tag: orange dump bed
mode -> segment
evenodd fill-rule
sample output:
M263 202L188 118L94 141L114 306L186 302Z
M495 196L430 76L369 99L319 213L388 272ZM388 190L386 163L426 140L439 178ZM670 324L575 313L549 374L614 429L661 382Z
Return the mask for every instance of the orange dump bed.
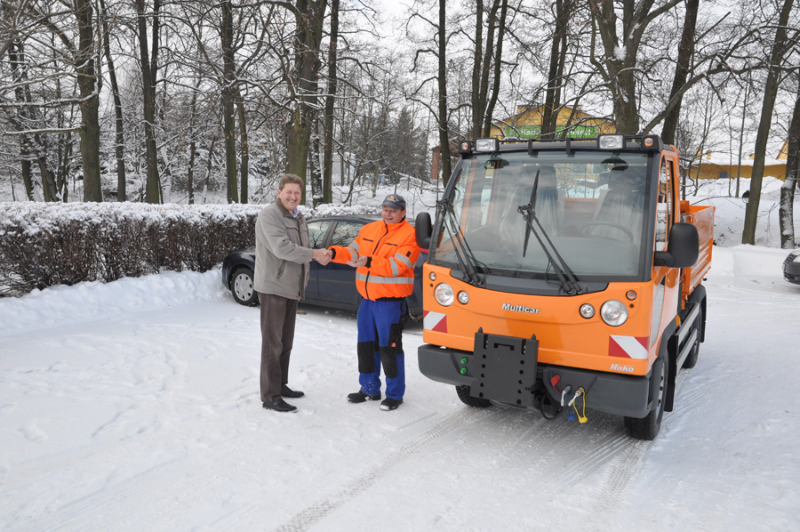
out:
M710 269L712 256L714 227L714 206L691 206L688 201L681 201L682 220L696 226L699 234L699 254L698 259L694 266L684 269L683 290L684 300L700 284Z

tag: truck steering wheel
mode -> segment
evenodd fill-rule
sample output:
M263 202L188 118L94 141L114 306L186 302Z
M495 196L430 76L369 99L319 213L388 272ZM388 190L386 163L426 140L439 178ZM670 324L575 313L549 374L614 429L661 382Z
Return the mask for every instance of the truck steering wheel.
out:
M609 222L601 221L591 221L583 226L581 229L581 233L585 236L593 236L591 229L596 226L605 226L613 228L618 230L624 233L627 237L629 242L634 243L635 239L633 233L629 229L624 226L617 224ZM621 238L616 240L622 240Z

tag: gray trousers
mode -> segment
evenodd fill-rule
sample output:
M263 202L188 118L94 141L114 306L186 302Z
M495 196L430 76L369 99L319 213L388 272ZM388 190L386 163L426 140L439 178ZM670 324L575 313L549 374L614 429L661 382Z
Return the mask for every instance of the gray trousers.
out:
M260 390L262 402L271 402L281 397L281 385L288 383L288 373L291 350L293 345L298 300L290 299L275 295L258 293L260 305L260 321L262 338L261 355Z

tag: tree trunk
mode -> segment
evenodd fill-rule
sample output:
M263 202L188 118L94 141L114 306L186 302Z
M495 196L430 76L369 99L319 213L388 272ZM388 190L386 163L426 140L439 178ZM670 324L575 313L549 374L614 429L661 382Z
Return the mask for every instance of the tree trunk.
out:
M615 124L618 133L629 134L636 134L640 132L640 120L636 86L637 59L643 36L649 25L658 17L673 8L684 0L666 0L656 7L652 0L637 2L633 0L622 0L621 7L622 21L620 25L615 8L616 2L593 0L590 4L593 25L602 43L604 57L602 61L592 58L593 63L609 87L613 104Z
M99 91L95 70L95 63L93 9L91 0L75 0L73 9L78 22L79 47L76 54L75 61L77 78L81 100L80 106L81 116L81 150L83 171L84 201L103 202L100 173L100 156Z
M288 80L292 91L293 108L287 148L287 172L296 174L305 180L308 176L307 165L311 131L318 101L318 77L320 68L319 51L322 37L326 0L298 0L294 11L296 19L296 29L294 37L295 64ZM306 202L306 187L304 187L301 204Z
M572 7L572 0L555 0L556 11L554 36L551 45L550 58L548 74L548 83L546 91L542 122L540 135L542 139L547 138L554 138L557 128L558 109L561 105L561 89L563 82L564 61L567 44L567 33L569 18Z
M439 138L441 149L441 158L442 178L445 186L449 180L452 170L449 145L448 111L447 98L446 46L446 0L439 0L438 49L438 92L439 96L438 103L438 118Z
M742 238L742 244L754 245L764 168L765 164L766 150L778 88L780 75L785 55L789 48L786 29L794 0L785 0L781 11L769 62L769 69L764 90L764 96L760 120L757 132L755 148L755 156L751 178L748 203L746 209L744 227Z
M798 91L793 113L788 132L786 175L785 180L780 192L780 205L779 214L781 241L781 247L785 249L794 248L796 244L795 239L794 219L793 206L799 167L800 167L800 76L798 76Z
M482 123L482 104L480 100L481 90L481 74L485 61L488 61L483 54L483 27L484 5L483 0L476 0L475 19L474 49L471 82L471 92L472 122L470 136L474 138L480 137L480 130ZM487 52L490 45L487 43ZM487 36L487 41L491 38Z
M237 178L237 165L234 94L235 90L235 72L233 42L233 28L231 0L225 0L220 3L222 12L221 41L223 60L223 77L222 98L223 120L223 134L225 150L227 203L234 203L238 201Z
M505 35L507 14L508 10L508 0L501 0L500 16L498 20L498 33L494 64L493 85L490 96L486 105L482 135L489 137L491 129L493 112L499 95L502 69L502 60L503 46Z
M321 203L322 197L322 173L320 165L319 155L321 152L321 139L318 133L312 135L312 149L309 154L311 169L310 174L312 203L313 207L317 207ZM317 122L315 130L317 130L319 126Z
M687 80L692 59L694 55L696 23L699 9L699 0L687 0L682 37L679 46L677 63L669 100L678 100L665 117L661 137L666 144L675 144L675 136L681 108L683 95L681 91Z
M246 110L244 101L237 86L235 97L239 126L239 130L241 149L240 161L241 165L240 173L241 177L240 180L241 184L240 191L240 203L244 204L248 204L249 188L249 142L248 138Z
M15 88L16 101L21 105L15 118L11 118L12 123L16 122L15 127L22 132L25 128L24 121L25 123L26 96L21 82L25 78L24 51L24 46L20 40L14 39L8 46L9 63L12 69L12 78L17 86ZM28 200L34 201L34 191L32 175L31 153L30 140L29 135L25 134L20 136L20 161L21 175L26 196Z
M337 91L337 66L338 44L339 10L339 0L332 0L331 10L330 46L329 53L329 68L328 89L325 102L324 143L322 204L329 204L333 202L332 191L332 162L333 152L334 110L335 98Z
M735 197L740 198L741 171L744 146L744 139L746 124L749 91L752 85L752 80L749 78L747 83L745 86L745 90L742 108L742 118L739 132L738 155L737 164L736 187Z
M145 12L145 0L136 0L139 38L139 45L143 95L143 111L145 138L147 179L146 184L146 203L158 204L162 201L155 135L155 74L157 70L157 42L160 0L154 0L154 10L152 18L153 44L153 56L151 61L148 43L147 30L147 16Z
M109 77L113 96L115 115L115 153L117 164L117 201L122 202L127 201L126 190L126 172L124 154L124 123L122 106L119 87L114 63L110 45L109 33L109 28L106 11L105 0L100 0L99 4L102 11L103 42L104 52L107 61Z

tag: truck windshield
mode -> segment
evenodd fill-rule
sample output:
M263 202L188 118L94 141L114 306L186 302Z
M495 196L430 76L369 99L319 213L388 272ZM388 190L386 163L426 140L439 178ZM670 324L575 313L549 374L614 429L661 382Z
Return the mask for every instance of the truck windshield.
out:
M571 153L540 151L534 158L526 152L505 152L475 156L461 161L454 175L455 182L447 199L451 210L450 223L457 221L461 234L472 254L479 272L508 276L553 279L574 276L581 280L607 280L641 276L643 269L643 240L646 236L648 169L649 156L644 153L616 153L597 151L580 151ZM439 230L438 245L431 250L430 261L459 268L456 255L461 247L452 238L453 231Z

